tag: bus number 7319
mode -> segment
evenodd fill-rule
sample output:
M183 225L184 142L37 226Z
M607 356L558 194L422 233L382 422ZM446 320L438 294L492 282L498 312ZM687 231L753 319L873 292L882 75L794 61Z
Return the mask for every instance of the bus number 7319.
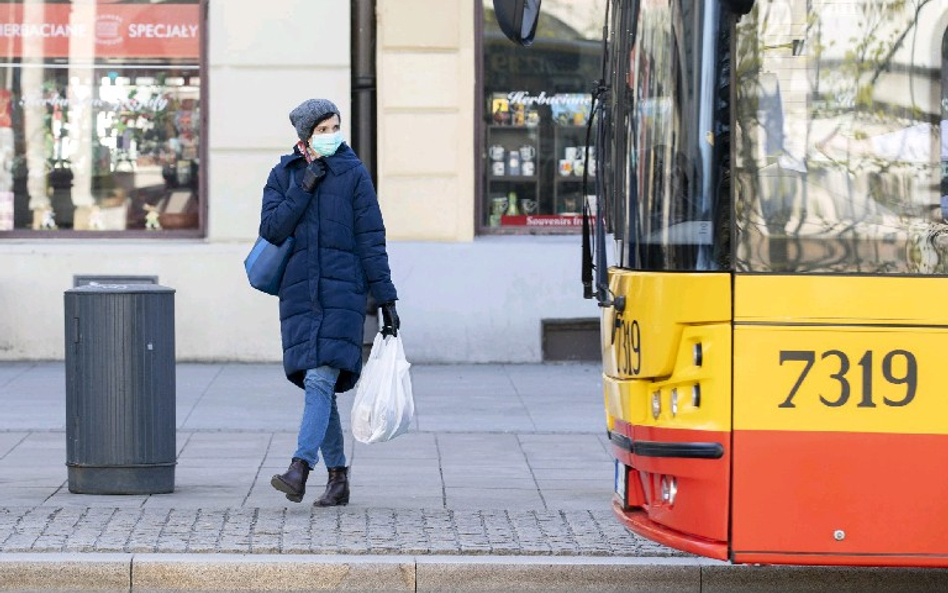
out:
M918 370L915 356L910 352L903 350L892 350L883 356L881 367L883 377L890 385L904 385L905 393L901 399L893 399L883 396L882 401L884 405L892 407L902 407L912 402L916 393L918 381ZM838 360L838 370L827 375L839 385L839 393L832 399L819 395L820 402L826 407L841 407L849 401L852 390L850 380L851 363L849 357L843 351L833 349L821 353L821 360L834 359ZM786 398L778 407L783 408L797 408L794 399L815 364L816 352L805 350L782 350L780 354L780 365L792 362L801 362L805 365ZM871 408L876 407L873 390L873 365L874 353L870 350L864 353L857 364L861 369L861 398L856 407ZM902 367L900 372L895 371L894 367Z

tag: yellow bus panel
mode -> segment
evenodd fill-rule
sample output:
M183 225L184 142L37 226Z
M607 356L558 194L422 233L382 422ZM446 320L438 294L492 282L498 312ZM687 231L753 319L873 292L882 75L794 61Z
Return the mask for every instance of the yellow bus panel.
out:
M738 326L734 330L734 430L764 430L948 434L948 399L944 382L944 353L948 351L948 328L839 326Z
M826 276L801 274L791 276L769 275L736 275L734 281L734 319L736 323L749 322L778 322L792 320L795 324L808 322L840 324L860 323L870 319L875 324L918 325L948 325L948 279L927 277L871 276Z
M730 323L682 327L670 375L659 379L615 379L606 375L603 380L608 429L613 430L613 421L616 417L635 426L656 426L697 430L729 431L731 424L731 329ZM695 352L700 350L700 360L695 360Z
M679 352L685 327L712 324L729 323L731 318L731 275L726 273L718 274L635 272L612 268L610 272L610 289L615 298L624 297L624 308L604 307L602 321L602 349L605 375L619 379L660 379L671 375Z
M948 427L938 420L948 414L948 398L942 397L941 378L937 372L948 343L948 279L933 278L796 275L790 276L736 275L735 279L734 380L734 430L768 430L948 434Z

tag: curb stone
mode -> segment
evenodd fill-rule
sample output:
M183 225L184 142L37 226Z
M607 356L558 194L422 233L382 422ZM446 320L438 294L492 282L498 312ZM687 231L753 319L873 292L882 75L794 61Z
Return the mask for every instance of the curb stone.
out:
M0 592L43 593L297 593L316 591L404 593L529 593L534 592L555 593L747 593L763 591L814 593L832 589L834 593L891 592L942 592L948 589L948 570L787 566L746 566L696 558L484 556L476 557L395 555L134 554L7 554L0 554Z
M35 553L2 553L0 557L0 591L21 593L48 592L81 592L85 593L128 592L132 591L131 574L131 554L94 554L90 555Z

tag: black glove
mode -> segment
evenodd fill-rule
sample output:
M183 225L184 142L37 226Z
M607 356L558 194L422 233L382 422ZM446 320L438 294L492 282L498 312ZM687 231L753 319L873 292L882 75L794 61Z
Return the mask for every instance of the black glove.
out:
M313 193L326 174L326 166L322 159L315 159L307 166L300 184L301 188L308 193Z
M395 301L381 304L381 309L383 321L383 325L381 332L383 336L397 336L400 325L400 321L396 310Z

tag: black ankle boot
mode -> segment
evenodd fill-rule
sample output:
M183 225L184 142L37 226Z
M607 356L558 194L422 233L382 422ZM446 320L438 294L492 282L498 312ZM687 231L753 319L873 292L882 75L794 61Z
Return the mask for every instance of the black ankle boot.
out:
M301 502L305 493L305 486L309 473L310 469L307 462L299 458L293 458L288 470L282 474L274 475L271 480L271 485L276 489L286 495L286 498L293 502Z
M347 505L349 501L348 467L337 467L335 468L328 468L328 480L326 489L322 497L317 500L316 506L328 506Z

